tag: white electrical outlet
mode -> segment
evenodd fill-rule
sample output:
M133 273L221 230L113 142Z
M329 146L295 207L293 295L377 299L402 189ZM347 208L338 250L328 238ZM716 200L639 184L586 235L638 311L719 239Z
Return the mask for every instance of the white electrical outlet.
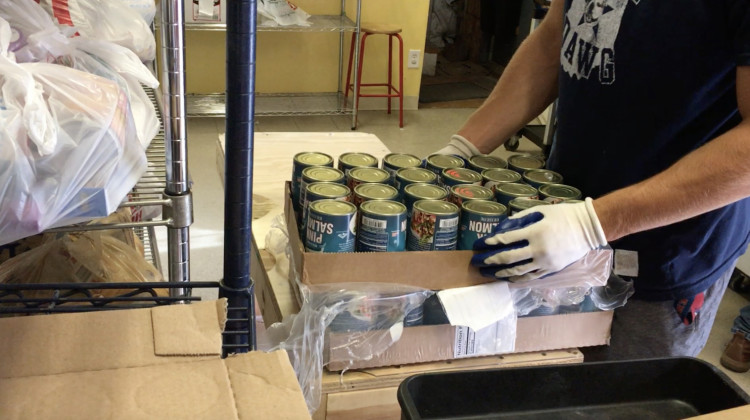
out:
M408 68L418 68L419 66L420 54L420 50L409 50L408 59L408 65L407 63Z

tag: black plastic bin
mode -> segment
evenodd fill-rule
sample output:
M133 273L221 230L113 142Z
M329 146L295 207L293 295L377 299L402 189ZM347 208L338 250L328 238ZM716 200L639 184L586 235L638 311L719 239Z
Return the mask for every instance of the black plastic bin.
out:
M405 379L399 386L398 399L402 412L402 419L597 419L680 419L736 407L750 403L750 397L724 374L712 365L697 359L679 357L616 362L602 362L565 365L419 374Z

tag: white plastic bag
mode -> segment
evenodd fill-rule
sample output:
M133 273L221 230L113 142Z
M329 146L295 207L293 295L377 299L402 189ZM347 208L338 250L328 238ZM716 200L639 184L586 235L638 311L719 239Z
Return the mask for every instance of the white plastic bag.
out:
M156 11L155 0L120 0L127 6L131 9L137 12L144 20L149 26L153 21Z
M259 15L267 19L263 24L269 26L275 25L286 26L294 25L305 26L310 26L308 19L310 15L295 5L285 0L259 0L257 4L257 10Z

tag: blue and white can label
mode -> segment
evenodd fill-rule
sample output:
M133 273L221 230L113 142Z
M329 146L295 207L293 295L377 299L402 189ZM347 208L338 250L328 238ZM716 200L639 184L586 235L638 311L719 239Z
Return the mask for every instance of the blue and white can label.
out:
M354 252L356 241L356 219L357 209L353 204L345 201L331 200L326 199L313 202L309 204L307 224L306 225L305 245L307 252L324 252L329 253Z
M459 218L459 208L454 204L446 201L432 200L420 200L414 204L411 216L407 238L407 249L411 251L455 250L457 245Z
M401 203L388 200L370 200L362 203L360 208L361 216L357 240L357 251L364 252L396 252L405 250L406 236L406 207Z
M460 222L458 248L460 250L472 250L474 242L478 239L490 234L498 224L507 217L507 207L497 202L480 200L470 200L462 203Z

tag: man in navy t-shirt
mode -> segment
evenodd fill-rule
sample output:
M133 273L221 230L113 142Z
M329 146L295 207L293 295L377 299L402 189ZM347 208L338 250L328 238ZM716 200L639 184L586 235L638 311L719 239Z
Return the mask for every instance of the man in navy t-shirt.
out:
M750 92L750 4L747 0L554 0L544 21L519 48L488 99L440 152L465 156L491 152L557 99L557 129L547 167L564 175L565 183L580 188L586 198L582 203L537 207L512 217L474 248L483 251L472 260L487 274L513 280L534 279L562 269L592 249L609 245L615 250L615 273L634 282L635 296L615 313L609 359L682 355L696 356L705 344L720 301L738 256L746 250L750 237Z

